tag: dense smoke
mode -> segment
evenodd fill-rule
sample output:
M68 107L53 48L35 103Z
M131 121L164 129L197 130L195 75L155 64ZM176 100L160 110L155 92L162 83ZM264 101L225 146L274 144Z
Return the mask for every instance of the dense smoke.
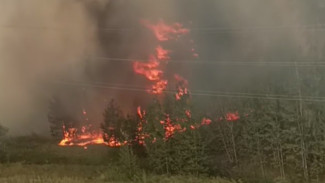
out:
M1 55L0 70L0 99L1 103L0 108L1 123L10 128L13 134L18 133L36 131L47 129L48 125L46 121L48 101L56 87L48 83L53 80L66 77L68 75L80 75L81 65L83 60L97 49L97 41L95 29L96 23L89 14L84 4L80 1L69 1L61 0L53 1L31 0L26 1L14 0L6 0L0 2L1 15L0 22L1 29L0 31L1 47L0 51ZM70 70L74 72L70 74Z
M324 9L324 3L317 1L304 2L300 1L285 2L280 0L265 2L254 0L240 2L226 1L204 1L184 0L180 1L138 0L134 1L126 0L109 1L105 0L57 0L53 1L33 0L1 0L0 8L0 122L11 129L12 134L30 133L31 131L48 133L47 113L48 109L48 102L54 95L64 102L64 109L73 115L80 108L85 108L96 117L96 120L101 120L103 109L111 98L116 98L124 110L130 111L143 102L146 93L116 90L97 89L93 87L79 87L63 84L53 84L54 80L67 82L76 81L86 83L111 83L145 87L146 80L133 74L131 63L96 59L96 57L125 58L145 58L153 48L152 37L149 31L143 28L139 22L144 19L154 21L161 19L171 23L180 22L191 29L191 35L200 56L196 61L201 62L234 61L239 62L292 61L298 58L322 58L322 50L313 50L311 45L318 44L316 48L323 48L323 43L318 36L317 42L310 42L310 29L306 29L306 25L314 25L322 21L321 14ZM229 65L207 64L175 64L171 63L169 67L170 73L179 73L189 80L191 90L212 90L235 91L245 88L252 88L270 74L282 78L289 69L274 67L267 69L254 66L247 66L241 67ZM182 50L182 44L168 46L173 49ZM184 59L183 54L174 55L174 59ZM316 31L316 35L322 34Z

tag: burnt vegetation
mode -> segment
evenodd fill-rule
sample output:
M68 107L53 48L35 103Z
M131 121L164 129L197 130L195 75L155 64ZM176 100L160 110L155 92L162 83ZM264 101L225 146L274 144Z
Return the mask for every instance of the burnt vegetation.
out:
M9 19L0 23L1 48L0 79L1 92L0 129L0 182L111 182L153 182L216 183L325 183L325 127L324 16L325 4L319 0L305 1L254 1L236 2L227 0L213 1L195 0L163 1L143 0L131 1L87 0L51 1L33 0L34 3L11 0L13 4L6 2L0 7ZM12 130L28 132L39 130L45 136L35 133L23 136L7 134Z
M126 115L120 110L116 101L111 101L103 113L105 117L102 126L103 131L115 136L119 140L126 140L130 142L126 145L116 148L89 146L86 151L79 147L63 148L57 147L55 141L34 135L29 137L9 138L4 136L8 129L1 127L1 162L6 163L23 162L29 164L69 164L100 165L110 164L118 169L120 174L132 180L142 180L144 174L171 175L190 175L195 177L216 176L226 177L249 182L277 182L281 181L294 182L305 182L322 181L324 172L325 128L321 103L310 102L300 99L292 101L259 99L243 99L239 100L211 98L209 108L203 110L200 106L200 98L194 97L185 97L181 100L173 100L174 96L166 96L164 100L154 98L141 119L137 113ZM175 131L167 139L165 126L161 120L182 124L186 131ZM146 122L141 132L146 135L141 144L139 136L138 125L141 120ZM190 128L202 122L202 116L211 119L211 123L195 129ZM235 108L239 116L233 121L231 116L227 116L228 111L234 111ZM191 108L191 116L186 115L185 111ZM301 83L300 88L305 87ZM62 127L58 125L58 131ZM169 114L167 119L165 114ZM186 119L183 123L181 119ZM61 120L56 121L61 124Z
M44 149L36 153L36 150L26 150L24 155L37 156L34 159L30 157L26 159L12 150L19 147L15 143L21 144L27 141L31 146L48 142L40 140L37 136L25 140L21 139L9 140L8 146L7 159L2 158L3 162L15 162L26 161L30 163L65 163L69 162L102 165L108 163L118 167L120 173L131 180L142 180L144 174L171 175L190 175L196 177L212 177L219 176L245 182L307 182L322 181L324 172L325 131L323 105L319 102L310 102L301 97L294 100L272 99L237 99L211 98L207 108L201 107L201 98L186 95L180 100L175 100L173 95L167 95L162 99L154 98L141 117L135 112L131 114L123 114L116 101L111 101L107 106L103 114L102 130L120 141L128 141L128 143L120 147L96 147L89 146L87 151L79 147L57 149L53 147L55 152L60 151L64 152L80 150L94 158L77 157L70 152L71 157L50 153ZM165 128L172 123L174 128L178 124L187 129L182 131L177 130L169 131ZM211 119L210 124L202 125L202 117ZM306 87L300 78L297 82L302 90ZM90 154L99 150L104 154ZM142 120L143 124L141 131L139 131L139 125ZM237 111L230 115L228 111ZM185 111L191 110L190 116Z

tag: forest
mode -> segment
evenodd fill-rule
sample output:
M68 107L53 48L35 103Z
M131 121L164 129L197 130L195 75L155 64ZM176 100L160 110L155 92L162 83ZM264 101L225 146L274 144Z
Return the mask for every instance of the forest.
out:
M299 1L264 1L250 0L246 1L148 0L54 0L50 1L38 0L2 0L0 6L0 182L47 182L52 183L71 182L86 183L90 182L183 183L320 183L325 182L325 88L324 57L325 4L322 0Z
M324 76L318 68L297 68L293 71L296 81L286 83L285 88L277 85L277 81L263 83L269 88L274 88L273 94L279 91L288 93L288 95L271 95L267 97L255 95L248 95L240 94L238 99L233 93L230 98L211 95L203 97L191 96L191 91L181 96L180 100L175 99L175 94L166 94L162 97L154 97L146 109L139 109L130 114L124 114L117 101L111 100L103 112L104 120L101 124L102 131L110 137L115 137L115 143L107 149L113 149L109 153L111 157L117 157L110 160L125 173L125 176L132 180L142 176L143 172L156 175L167 175L172 176L183 175L197 177L222 177L229 180L247 182L324 182L324 153L325 148L323 99L319 97L320 93L315 94L313 87L319 86L323 81ZM66 121L66 126L72 125L76 126L84 124L73 123L73 119L68 119L64 116L60 116L56 112L59 107L54 99L50 105L49 120L53 137L60 140L62 136L62 122ZM289 95L290 89L298 92L296 95Z
M174 94L166 94L162 97L153 97L147 108L138 110L131 114L124 114L117 101L111 100L103 112L104 120L101 124L102 132L115 139L115 146L104 147L106 156L94 154L98 160L88 159L86 164L114 164L128 180L143 181L143 173L158 175L176 176L180 175L199 178L198 181L207 177L222 177L229 180L243 182L324 182L324 152L325 148L323 99L312 93L307 96L315 95L315 97L305 97L307 92L314 92L313 87L320 85L324 77L317 67L302 70L297 67L295 72L296 82L287 84L285 89L271 83L266 83L273 88L278 88L282 93L290 88L298 91L297 97L286 95L272 95L268 97L242 95L239 99L234 96L230 98L211 96L202 97L192 96L189 92L176 101ZM74 161L76 155L72 155L70 160L64 160L55 154L30 158L26 150L26 160L23 154L17 154L17 149L22 148L24 141L30 141L30 146L34 143L48 143L48 139L35 135L30 137L10 138L2 137L1 145L7 148L2 148L1 159L2 163L27 161L25 163L48 164L69 161ZM54 145L62 138L62 124L78 126L83 124L72 123L74 119L68 119L56 112L59 107L54 99L50 106L48 115L53 138L49 141ZM71 147L55 147L65 149L77 152ZM1 134L5 135L7 128L1 127ZM128 142L123 144L116 145L119 142ZM90 145L88 151L94 151ZM75 147L85 152L81 147ZM86 163L82 160L76 163ZM110 141L107 137L104 141ZM301 74L308 71L308 74ZM42 154L41 150L38 154Z

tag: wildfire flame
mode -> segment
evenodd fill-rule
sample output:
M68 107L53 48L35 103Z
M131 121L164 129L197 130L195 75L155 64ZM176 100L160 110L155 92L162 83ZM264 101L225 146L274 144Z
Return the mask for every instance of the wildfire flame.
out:
M170 60L170 55L171 51L166 49L161 46L160 42L163 42L171 40L176 40L181 36L189 33L188 29L184 28L182 24L176 23L169 25L160 20L157 24L152 24L147 21L141 21L154 34L157 41L158 42L154 53L149 55L147 62L139 61L134 61L133 65L133 69L136 74L142 75L153 84L148 88L148 93L158 95L163 93L167 86L168 80L164 78L164 69ZM100 131L91 130L91 125L82 126L79 131L77 128L66 128L65 124L62 127L63 137L58 146L82 146L86 150L88 145L104 145L110 147L120 147L131 142L136 142L141 145L146 145L146 139L151 138L151 143L155 143L158 139L152 136L148 133L145 132L145 126L147 122L145 118L146 112L139 106L137 109L137 114L139 118L135 139L128 141L121 142L113 135L109 137L108 135ZM192 130L196 130L203 126L209 125L213 122L210 118L204 117L201 121L196 123L191 120L192 116L190 109L185 109L184 112L187 117L181 118L176 118L176 120L172 120L169 114L165 114L165 119L160 121L164 134L163 140L167 140L173 137L177 133L181 133L186 131L186 127L181 126L186 126ZM190 94L188 87L188 81L179 75L175 73L174 78L177 84L175 96L176 101L180 100L185 96L189 96ZM240 119L238 112L228 112L224 117L220 117L217 121L221 121L225 119L227 121L236 121ZM85 116L85 121L88 122L87 113L84 108L81 113ZM191 50L193 57L198 57L198 55L193 47ZM192 39L189 43L193 43Z
M137 131L137 133L135 141L139 143L137 144L144 145L145 145L145 139L149 137L149 134L143 132L143 127L146 122L144 118L145 114L145 111L144 110L142 111L140 106L138 106L137 109L137 113L139 117L140 121L138 124ZM155 139L154 142L156 141Z
M162 124L164 126L165 134L164 140L166 140L170 138L177 132L181 133L182 132L186 131L186 127L182 128L180 124L173 124L171 119L170 118L169 114L166 114L166 118L165 120L160 122L160 124Z
M166 50L159 45L158 45L156 49L156 54L158 59L161 60L169 60L170 58L169 53L171 52L168 50Z
M119 147L126 144L126 142L120 142L113 136L112 136L106 141L105 142L103 133L94 131L90 131L90 130L89 126L82 126L80 132L79 132L77 128L68 128L67 130L65 125L62 126L63 134L63 139L59 142L58 146L81 146L86 147L89 145L105 145L111 147Z
M163 76L164 70L163 72L164 67L163 66L167 64L170 58L169 53L170 55L170 50L165 49L160 45L158 44L155 50L155 54L149 55L149 60L146 62L135 61L133 65L134 72L141 75L145 76L147 80L153 82L152 86L148 90L149 93L158 95L163 93L167 86L168 80L164 79ZM182 24L176 23L169 25L166 24L162 21L160 21L156 24L151 24L147 21L141 21L145 26L152 31L156 38L158 42L169 41L167 40L176 39L180 36L188 33L189 30L185 28L184 29Z
M174 76L177 82L177 93L175 94L176 100L181 100L181 99L184 95L188 95L189 93L187 86L188 88L188 81L186 80L182 77L177 74L174 75L176 76Z
M171 39L175 39L180 35L186 34L189 33L189 30L183 27L183 25L179 23L175 23L170 25L168 25L161 20L156 24L152 24L147 21L142 21L145 26L151 30L152 30L156 37L158 41L167 41Z
M201 125L210 125L212 121L211 119L207 118L203 118L201 122Z
M238 112L233 113L229 112L228 112L225 117L226 120L229 121L236 121L240 119Z

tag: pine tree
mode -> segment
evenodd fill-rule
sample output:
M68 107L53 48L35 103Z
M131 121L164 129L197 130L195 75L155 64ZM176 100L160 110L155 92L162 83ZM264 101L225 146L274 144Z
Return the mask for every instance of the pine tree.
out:
M122 125L125 120L123 116L123 114L121 110L114 100L111 100L109 104L107 106L104 113L104 121L101 126L104 133L108 135L108 139L109 138L113 136L118 139L122 139L123 138Z
M119 160L118 162L120 167L123 172L127 177L128 178L133 180L139 177L140 169L139 165L139 161L136 155L134 154L133 149L130 145L126 145L128 146L124 146L119 149Z
M6 145L2 138L3 137L8 133L8 128L5 127L0 124L0 162L5 162L7 159L7 154L8 152L6 150Z
M50 130L51 134L55 139L60 140L63 136L62 128L64 124L67 127L75 127L77 122L72 116L68 114L64 111L64 107L58 98L54 97L50 102L49 104L48 121L50 124Z
M2 137L6 135L8 133L9 129L0 124L0 137Z

